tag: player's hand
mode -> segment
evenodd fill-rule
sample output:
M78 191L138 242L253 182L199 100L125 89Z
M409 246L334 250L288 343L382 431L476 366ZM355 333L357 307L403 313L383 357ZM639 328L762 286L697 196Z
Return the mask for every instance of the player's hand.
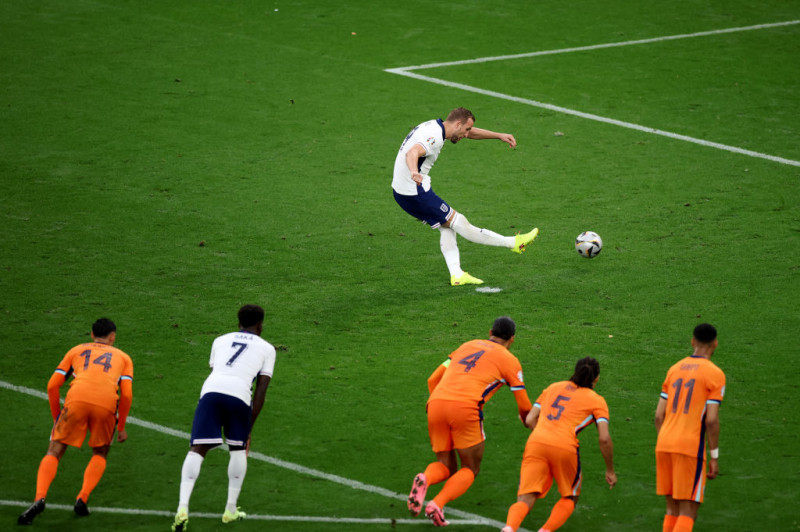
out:
M413 181L419 185L421 185L423 181L423 176L421 173L417 172L413 172L411 176Z
M617 482L617 476L615 472L613 471L606 471L605 475L606 479L606 481L611 489L613 489Z
M249 456L249 453L251 441L251 437L249 435L248 438L246 442L246 446L245 450L246 452L246 456Z
M117 440L120 444L127 440L128 436L126 430L122 430L118 432L117 436Z
M508 134L503 133L499 134L499 139L508 144L510 148L515 148L517 144L516 140L513 135L509 134Z
M712 479L716 478L719 472L719 468L718 459L712 458L708 460L708 467L707 478Z

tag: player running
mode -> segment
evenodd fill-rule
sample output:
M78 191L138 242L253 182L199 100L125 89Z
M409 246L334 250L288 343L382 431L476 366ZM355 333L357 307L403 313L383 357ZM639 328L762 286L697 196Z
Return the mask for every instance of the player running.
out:
M598 360L587 356L577 362L574 373L570 380L555 383L546 388L538 398L526 420L526 424L532 429L523 456L517 502L509 508L505 527L501 532L516 532L536 501L546 496L555 479L561 498L554 506L548 519L538 532L552 532L561 527L571 515L577 503L582 484L582 471L580 462L578 434L593 423L597 426L600 450L606 465L605 479L612 489L618 480L613 463L613 446L608 427L609 412L606 401L592 389L598 380L600 371Z
M515 323L510 317L500 317L494 321L488 340L473 340L462 345L437 368L428 379L430 394L427 404L428 429L432 448L438 460L429 464L425 470L415 476L408 500L408 507L412 515L419 515L429 486L446 481L440 492L425 508L425 513L435 526L446 526L443 508L449 502L464 494L472 484L479 471L485 445L482 407L503 384L508 384L516 399L522 422L532 407L524 386L522 369L519 360L507 350L515 340Z

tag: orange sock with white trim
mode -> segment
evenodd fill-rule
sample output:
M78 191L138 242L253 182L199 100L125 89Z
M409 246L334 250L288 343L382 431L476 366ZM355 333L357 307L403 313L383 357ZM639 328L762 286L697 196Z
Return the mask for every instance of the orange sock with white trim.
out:
M662 532L674 532L674 528L679 517L675 515L665 514L662 527Z
M575 507L575 504L573 500L565 497L562 497L554 506L547 521L541 528L552 532L561 527L566 522L573 512Z
M444 463L436 461L438 462L433 462L428 465L424 472L427 482L429 486L437 484L449 478L450 476L450 470Z
M506 525L511 527L515 531L519 528L530 510L527 504L523 502L517 502L512 505L509 508L507 516Z
M673 532L692 532L694 523L694 520L690 517L686 515L680 515L677 520L674 529L673 527Z
M35 500L38 500L46 497L49 488L57 473L59 463L59 459L53 455L47 454L41 461L38 469Z
M93 455L88 464L85 470L83 484L80 492L77 497L87 503L90 495L101 479L106 467L106 458L99 455Z
M471 469L467 468L462 468L449 478L440 492L433 500L441 509L449 502L461 496L467 491L474 481L475 476Z

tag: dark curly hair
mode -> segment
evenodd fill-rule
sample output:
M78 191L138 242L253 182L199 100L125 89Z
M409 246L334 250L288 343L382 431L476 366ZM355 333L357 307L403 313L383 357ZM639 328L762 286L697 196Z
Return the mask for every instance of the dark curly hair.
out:
M600 370L599 362L594 358L590 357L586 357L581 359L577 362L573 376L569 380L579 387L593 388L594 381L599 376Z

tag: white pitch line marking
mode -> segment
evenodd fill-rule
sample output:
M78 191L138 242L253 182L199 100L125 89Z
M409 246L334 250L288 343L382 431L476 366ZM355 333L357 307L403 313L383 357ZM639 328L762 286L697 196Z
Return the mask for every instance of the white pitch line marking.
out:
M727 29L695 33L660 37L656 38L605 44L513 55L480 58L469 60L385 69L387 72L444 86L553 111L595 121L708 147L792 166L800 167L799 161L727 145L615 119L528 99L414 73L411 71L438 67L478 63L544 55L650 43L671 40L697 37L799 24L800 20Z
M405 501L408 496L396 492L336 475L327 473L250 450L249 457L258 460L295 472L323 479L355 489L381 495L386 497ZM499 528L503 527L505 523L453 508L447 508L448 516L456 516L464 519L463 524L478 524L494 526ZM187 440L191 439L188 433L129 416L126 423L139 426ZM47 400L47 394L38 390L16 385L0 380L0 388L3 388ZM407 521L415 523L428 523L425 519L412 520ZM392 519L384 519L377 522L390 522ZM206 514L216 518L220 517L215 514ZM271 516L262 516L261 519L269 519ZM395 522L405 522L396 518ZM146 509L139 512L152 512ZM167 515L172 516L171 512L166 512ZM162 513L155 513L152 515L162 515ZM29 502L23 506L29 506ZM192 513L192 515L204 515ZM58 508L55 504L51 506ZM360 521L350 521L355 523Z
M800 24L800 20L787 21L708 31L651 38L567 48L499 56L495 56L448 62L434 63L390 69L386 69L387 72L400 73L396 71L407 71L452 66L516 59L575 52L653 43L683 39L717 35L737 32L758 30Z
M312 516L270 515L248 514L246 520L278 521L324 523L380 524L428 525L428 521L424 519L361 518L357 518ZM90 509L92 513L103 513L123 515L140 515L172 518L175 514L169 511L111 507L93 506ZM0 500L0 506L27 508L31 502L22 501ZM222 514L203 512L191 512L191 518L220 519ZM71 505L47 503L46 510L54 509L62 511L74 511ZM473 525L485 524L485 521L471 520L451 520L450 524Z

